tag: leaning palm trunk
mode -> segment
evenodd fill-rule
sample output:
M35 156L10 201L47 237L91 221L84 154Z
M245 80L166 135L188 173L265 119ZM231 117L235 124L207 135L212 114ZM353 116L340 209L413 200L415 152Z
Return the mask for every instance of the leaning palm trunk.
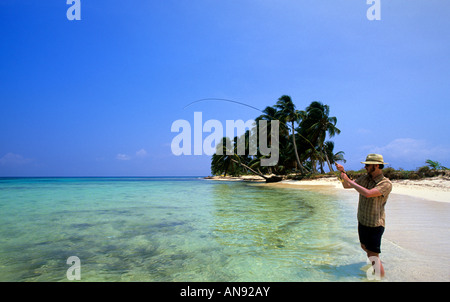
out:
M316 165L316 159L311 158L312 168L312 173L314 174L318 174L317 168Z
M258 172L246 165L241 162L234 160L236 159L230 159L234 162L240 165L241 165L247 169L251 172L255 174L260 176L265 179L266 182L277 182L282 180L282 177L278 176L274 176L268 177L263 174L260 172Z
M292 129L293 133L292 138L294 147L294 151L296 158L296 160L302 174L304 174L303 166L299 158L299 157L296 144L295 133L294 123L292 120Z
M323 168L323 160L319 160L320 166L320 168L321 174L325 174L325 172Z
M262 177L265 179L267 179L267 177L261 173L254 170L248 166L234 159L230 159L234 162L240 165L241 165L253 173Z
M331 164L327 154L325 150L324 151L325 157L329 168L330 170L330 172L334 172L334 171Z

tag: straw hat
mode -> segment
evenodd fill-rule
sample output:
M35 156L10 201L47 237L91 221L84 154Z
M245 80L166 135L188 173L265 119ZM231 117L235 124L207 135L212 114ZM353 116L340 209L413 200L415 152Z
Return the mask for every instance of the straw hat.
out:
M360 162L363 164L387 164L389 163L385 163L383 159L383 156L379 154L370 154L366 157L366 161L364 162Z

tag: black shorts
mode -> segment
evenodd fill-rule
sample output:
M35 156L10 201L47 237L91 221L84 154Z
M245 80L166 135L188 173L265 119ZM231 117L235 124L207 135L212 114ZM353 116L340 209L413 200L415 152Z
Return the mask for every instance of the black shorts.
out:
M381 253L381 239L385 229L383 226L375 227L368 227L358 223L358 229L359 239L361 243L365 245L366 249L372 252L379 253Z

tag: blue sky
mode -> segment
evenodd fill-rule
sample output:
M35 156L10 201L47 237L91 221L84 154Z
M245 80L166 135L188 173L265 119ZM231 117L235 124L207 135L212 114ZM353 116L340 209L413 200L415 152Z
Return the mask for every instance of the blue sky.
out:
M432 0L381 0L381 21L369 21L365 14L370 7L365 0L205 0L123 1L81 0L81 20L68 21L65 13L70 7L65 0L38 1L24 0L1 0L0 5L0 176L198 176L210 174L210 156L174 156L169 145L177 133L171 133L171 123L182 118L193 123L194 111L203 112L203 120L249 120L258 116L259 112L248 107L225 102L200 102L184 108L196 100L207 98L231 99L261 109L274 104L281 95L289 94L298 108L302 110L314 100L329 105L333 116L337 117L341 135L334 137L335 151L345 151L346 169L359 169L367 153L381 153L394 168L414 169L425 164L426 159L436 160L450 168L449 112L450 80L450 1Z

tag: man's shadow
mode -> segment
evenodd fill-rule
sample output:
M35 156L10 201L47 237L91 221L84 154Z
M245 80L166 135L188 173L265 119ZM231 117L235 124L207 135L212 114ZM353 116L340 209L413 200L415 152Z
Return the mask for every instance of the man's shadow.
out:
M342 278L349 277L355 277L357 276L367 280L367 271L369 267L368 263L363 261L359 262L342 265L337 265L339 266L329 264L325 264L317 266L318 269L330 275L333 275L338 280Z

